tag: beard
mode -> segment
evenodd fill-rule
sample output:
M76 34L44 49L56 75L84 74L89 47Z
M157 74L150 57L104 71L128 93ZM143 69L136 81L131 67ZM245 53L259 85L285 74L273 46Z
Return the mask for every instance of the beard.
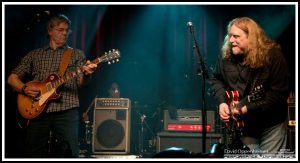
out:
M237 47L239 46L235 46L231 48L232 54L236 55L240 55L245 53L245 49L243 48Z

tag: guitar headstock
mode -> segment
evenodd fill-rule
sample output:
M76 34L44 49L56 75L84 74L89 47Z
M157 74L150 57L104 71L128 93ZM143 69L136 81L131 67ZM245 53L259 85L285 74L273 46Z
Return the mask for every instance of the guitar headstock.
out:
M261 99L264 98L265 93L264 90L263 85L259 85L255 87L253 91L248 97L249 97L249 101L256 101Z
M110 51L104 53L104 55L100 57L100 60L106 62L108 62L108 64L111 64L119 61L120 54L119 50L113 49L112 50L108 50Z

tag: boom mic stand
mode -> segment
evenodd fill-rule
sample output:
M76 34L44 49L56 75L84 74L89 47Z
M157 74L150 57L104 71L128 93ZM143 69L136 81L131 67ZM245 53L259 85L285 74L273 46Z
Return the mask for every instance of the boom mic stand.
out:
M140 125L141 129L140 127L139 138L139 146L140 154L142 155L147 151L144 146L144 138L145 130L146 128L149 132L150 130L151 135L153 136L155 135L153 131L151 129L146 120L146 117L148 117L144 114L139 113L141 112L136 111L137 113L140 117Z
M93 110L93 105L95 104L95 100L98 96L97 94L93 99L92 101L86 110L83 114L82 120L83 120L85 126L84 127L84 136L81 142L83 144L81 144L83 149L82 151L85 156L86 157L90 156L91 152L92 139L93 133L92 134L93 124L90 122L89 117L89 112L92 108Z
M198 75L202 76L202 113L202 153L205 153L206 151L206 116L206 107L205 90L206 89L205 86L206 80L208 77L207 69L206 68L200 52L199 46L198 46L194 31L192 22L189 21L187 24L188 28L189 27L191 35L192 35L194 43L193 48L194 49L195 49L198 55L198 63L200 64L199 68L197 72L197 76Z

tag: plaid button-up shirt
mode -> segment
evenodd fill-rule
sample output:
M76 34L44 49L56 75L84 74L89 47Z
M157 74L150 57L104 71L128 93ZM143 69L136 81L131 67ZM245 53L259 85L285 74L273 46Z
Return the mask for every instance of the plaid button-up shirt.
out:
M33 80L38 81L42 81L46 79L49 75L54 73L58 74L60 63L63 56L65 50L67 47L65 44L65 46L58 48L54 50L48 46L30 51L26 56L24 56L19 64L12 72L13 73L19 76L20 80L21 79L26 76ZM62 85L57 89L57 93L61 95L61 98L54 100L48 102L47 109L46 107L47 112L54 112L66 110L76 107L79 107L78 91L79 77L74 77ZM86 61L83 51L74 48L74 52L69 63L65 73L66 74L73 72L78 68L82 66Z

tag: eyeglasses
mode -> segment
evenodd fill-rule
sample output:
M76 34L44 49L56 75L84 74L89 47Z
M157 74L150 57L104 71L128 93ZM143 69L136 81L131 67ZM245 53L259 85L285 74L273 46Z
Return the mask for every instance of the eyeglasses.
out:
M59 33L63 33L65 30L67 33L68 34L72 33L72 30L69 29L59 28L54 28L54 30L55 30Z

